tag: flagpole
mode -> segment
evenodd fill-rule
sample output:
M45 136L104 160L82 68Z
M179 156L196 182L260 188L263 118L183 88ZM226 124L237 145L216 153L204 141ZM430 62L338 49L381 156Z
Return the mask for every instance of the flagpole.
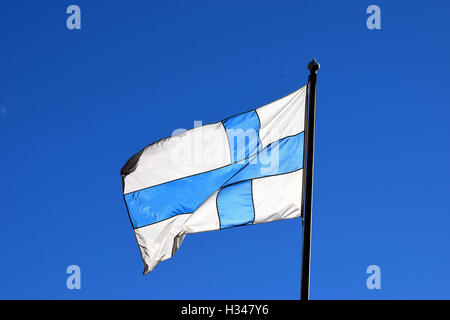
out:
M303 227L302 271L301 272L301 300L309 300L310 268L311 231L313 188L314 150L314 136L315 122L316 100L316 92L317 72L320 67L319 63L314 59L307 65L310 72L309 77L309 87L308 101L306 137L307 141L306 148L306 167L304 171L305 177L304 203L302 223Z

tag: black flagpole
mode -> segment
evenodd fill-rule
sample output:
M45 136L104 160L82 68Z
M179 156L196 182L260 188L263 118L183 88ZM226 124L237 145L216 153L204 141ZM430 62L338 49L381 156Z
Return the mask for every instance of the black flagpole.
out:
M316 99L316 93L317 71L319 70L320 66L314 58L308 65L308 68L310 72L309 79L309 89L307 114L307 130L306 159L306 172L304 169L305 178L304 203L302 225L303 223L303 238L302 261L301 284L301 300L309 300L310 265L311 232L311 219L312 211L313 189L313 178L314 156L314 137L315 121Z

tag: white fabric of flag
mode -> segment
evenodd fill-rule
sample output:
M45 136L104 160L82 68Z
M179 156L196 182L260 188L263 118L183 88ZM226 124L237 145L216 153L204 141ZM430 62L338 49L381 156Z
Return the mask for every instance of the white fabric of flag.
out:
M218 123L201 126L151 144L128 160L121 171L125 202L145 266L144 274L152 271L157 264L172 257L178 249L187 234L209 231L300 217L302 197L305 112L307 85L286 96L254 110L230 117Z

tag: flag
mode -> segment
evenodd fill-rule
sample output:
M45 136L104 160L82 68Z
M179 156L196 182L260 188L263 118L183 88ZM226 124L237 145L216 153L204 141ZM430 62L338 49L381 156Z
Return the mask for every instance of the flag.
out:
M178 249L187 234L209 231L300 217L302 199L303 175L304 134L307 85L278 100L253 110L226 119L217 123L205 125L191 129L153 143L129 159L121 170L124 199L144 263L144 274L153 270L157 264L172 257Z

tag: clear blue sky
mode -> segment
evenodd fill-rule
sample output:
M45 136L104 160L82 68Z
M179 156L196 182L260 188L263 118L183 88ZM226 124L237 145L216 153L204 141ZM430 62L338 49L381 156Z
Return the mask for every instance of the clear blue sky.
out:
M270 102L307 83L307 64L315 56L321 64L318 83L311 283L311 299L387 299L450 298L450 206L449 201L450 125L450 93L448 82L450 72L449 1L149 1L1 1L0 5L0 137L1 151L0 298L51 298L66 299L89 298L202 299L298 299L300 284L301 232L299 219L187 236L174 258L159 265L152 274L142 276L143 266L123 200L120 169L129 157L153 141L170 135L175 128L192 128L194 120L211 123ZM66 7L72 3L82 7L82 30L69 31L66 27ZM66 266L74 264L82 267L82 290L66 290ZM381 7L381 30L367 30L365 9L372 3ZM366 267L373 264L381 266L381 291L366 289Z

